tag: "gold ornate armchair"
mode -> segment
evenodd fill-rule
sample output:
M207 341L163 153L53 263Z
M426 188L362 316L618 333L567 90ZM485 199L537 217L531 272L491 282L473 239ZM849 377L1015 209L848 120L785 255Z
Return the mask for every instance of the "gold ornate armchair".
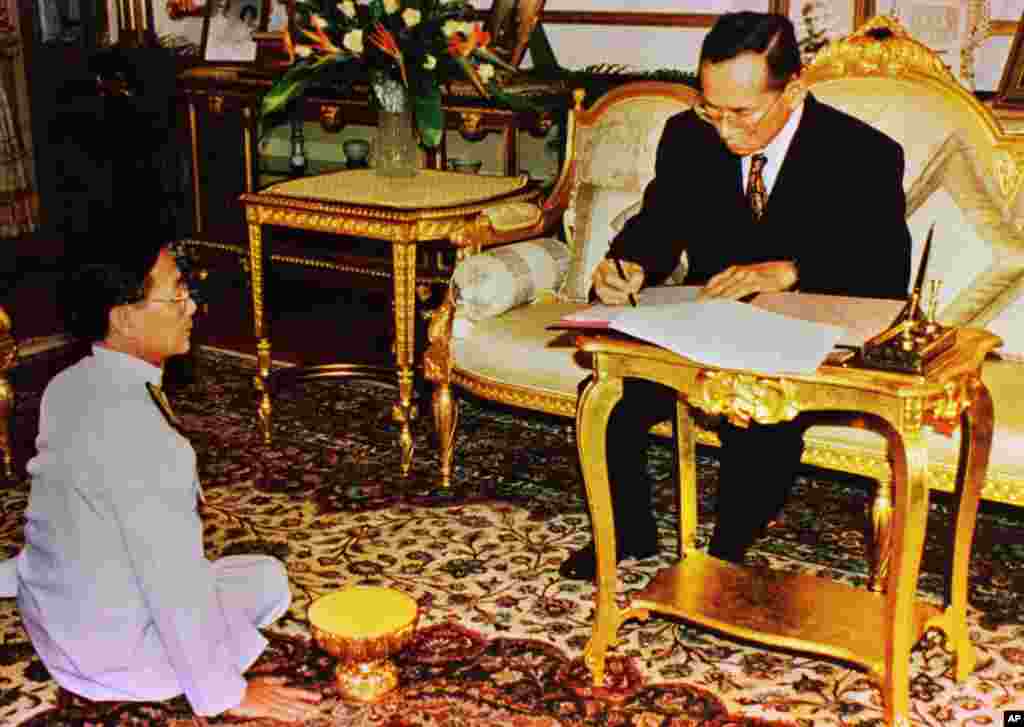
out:
M938 319L948 325L984 327L1003 338L1004 347L985 366L983 375L995 402L996 429L983 498L1024 506L1024 415L1017 404L1024 396L1024 138L1005 132L991 112L953 78L937 55L908 36L896 20L877 16L854 34L825 48L803 72L813 94L891 135L905 147L908 222L915 242L915 268L929 225L937 224L927 279L942 280ZM434 412L439 434L442 483L450 481L457 417L453 386L487 399L570 418L575 413L578 386L590 371L579 363L572 337L546 327L579 306L590 271L623 219L635 210L653 170L654 150L665 118L693 103L694 92L685 86L640 82L618 87L585 111L577 107L569 121L566 165L546 206L548 214L564 209L565 254L548 253L549 264L561 277L549 290L537 290L521 283L523 267L536 266L534 259L509 244L504 264L494 250L488 267L468 257L457 264L449 299L432 321L427 376L435 383ZM880 482L876 516L885 517L890 473L886 442L876 432L822 424L807 430L805 463L874 478ZM959 437L928 431L930 486L949 492L954 484ZM514 294L494 297L520 304L488 306L483 298L503 286L497 282L503 267ZM697 441L716 445L714 434L705 430ZM871 214L852 205L849 214ZM462 268L473 265L478 269L470 275Z
M15 363L17 351L17 347L11 331L11 319L0 306L0 456L2 460L0 473L9 478L13 477L13 468L10 435L10 418L13 408L14 394L6 373Z

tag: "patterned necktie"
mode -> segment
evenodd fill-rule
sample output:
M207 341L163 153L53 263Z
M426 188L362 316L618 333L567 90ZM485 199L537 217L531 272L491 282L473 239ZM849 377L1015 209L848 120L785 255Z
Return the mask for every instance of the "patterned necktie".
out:
M755 220L760 220L764 213L767 200L767 194L762 172L766 162L766 156L762 154L754 154L751 159L746 194L751 210Z

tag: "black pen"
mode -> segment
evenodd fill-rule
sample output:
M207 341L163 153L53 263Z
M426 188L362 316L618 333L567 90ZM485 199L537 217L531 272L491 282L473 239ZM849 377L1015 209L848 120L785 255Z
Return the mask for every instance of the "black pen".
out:
M627 281L626 275L618 258L614 258L615 267L619 276L625 281ZM628 300L632 307L638 307L637 297L631 291L628 295Z

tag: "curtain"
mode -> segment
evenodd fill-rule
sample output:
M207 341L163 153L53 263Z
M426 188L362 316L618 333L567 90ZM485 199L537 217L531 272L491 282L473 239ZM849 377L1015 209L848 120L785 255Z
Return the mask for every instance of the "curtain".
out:
M35 183L27 88L21 42L16 25L17 14L14 0L0 0L0 237L8 238L21 236L36 229L39 221L39 201Z

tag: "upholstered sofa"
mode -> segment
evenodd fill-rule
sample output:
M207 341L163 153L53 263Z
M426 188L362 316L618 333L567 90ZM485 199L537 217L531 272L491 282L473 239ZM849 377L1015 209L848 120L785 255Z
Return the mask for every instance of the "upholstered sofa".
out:
M994 398L996 429L983 499L1024 506L1024 418L1019 407L1024 398L1024 137L1005 133L990 111L952 77L937 55L908 36L896 20L877 16L852 35L825 48L803 72L812 94L879 128L900 142L905 150L908 221L915 244L914 273L929 226L936 225L927 278L942 280L938 320L949 325L984 327L1000 336L1005 343L984 366L983 377ZM569 121L566 163L534 226L520 230L525 240L465 256L456 267L447 301L432 319L425 369L434 384L433 406L441 450L441 479L447 484L457 449L457 390L526 409L573 417L580 383L591 373L574 346L573 335L548 328L562 316L586 305L590 273L629 214L638 209L643 189L652 175L657 142L666 119L694 103L696 92L682 85L640 81L619 87L584 110L579 98ZM804 460L808 464L876 478L884 497L891 477L883 436L863 429L821 425L807 430ZM928 432L931 488L952 491L959 438ZM698 433L698 442L717 444L712 428ZM565 211L561 218L566 244L557 237L557 211ZM851 201L850 215L871 215Z

